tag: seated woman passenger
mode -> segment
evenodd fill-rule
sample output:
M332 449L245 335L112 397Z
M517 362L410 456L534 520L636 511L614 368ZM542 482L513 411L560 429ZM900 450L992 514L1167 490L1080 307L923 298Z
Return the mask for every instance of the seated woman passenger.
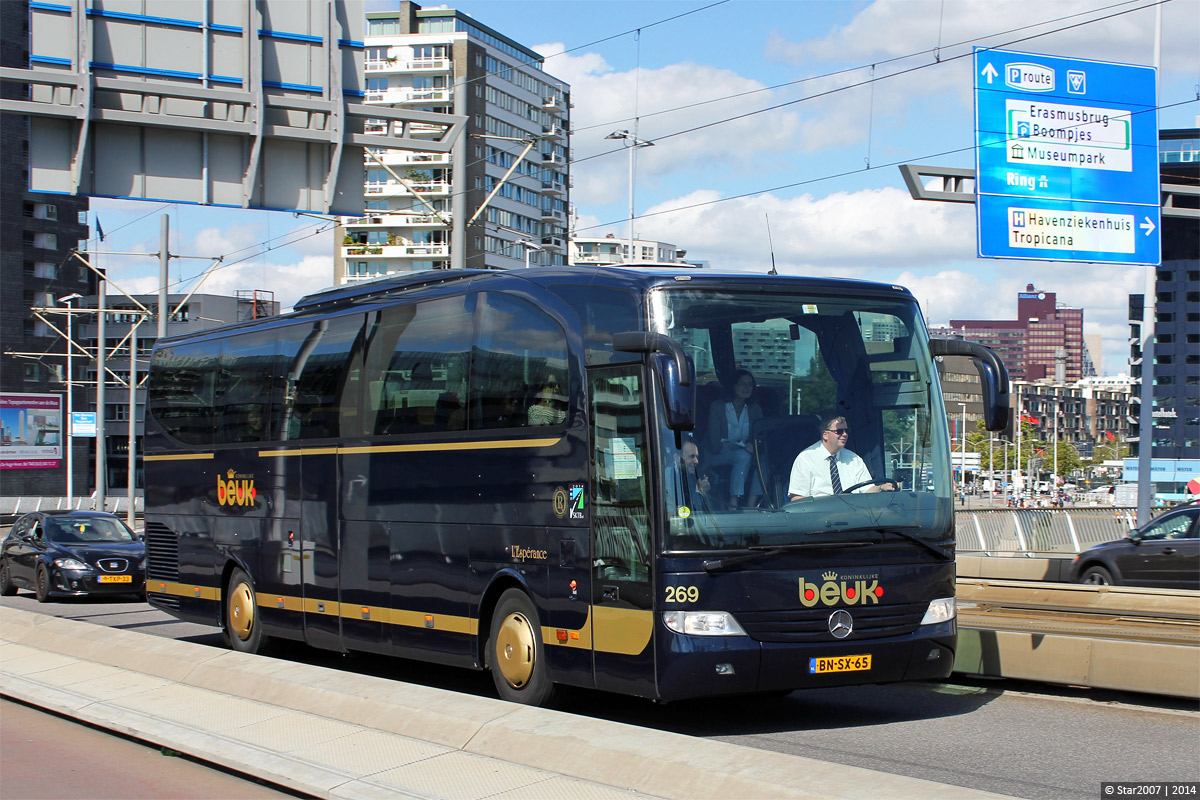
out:
M565 394L562 390L563 383L553 371L548 371L540 382L538 391L533 403L529 407L527 411L528 425L533 426L540 426L558 424L564 421L566 416Z
M732 376L732 390L726 400L715 402L710 409L708 434L711 447L717 451L708 466L730 466L729 495L731 509L741 505L749 487L750 496L746 505L756 505L761 492L757 474L751 474L753 446L750 433L754 422L763 418L763 411L753 399L756 383L752 373L744 369L736 369Z

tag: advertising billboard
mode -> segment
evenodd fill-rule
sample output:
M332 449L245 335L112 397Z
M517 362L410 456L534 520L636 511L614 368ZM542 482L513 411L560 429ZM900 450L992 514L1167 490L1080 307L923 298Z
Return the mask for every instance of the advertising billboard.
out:
M63 396L55 394L0 393L0 469L20 469L59 468L64 457L63 416Z

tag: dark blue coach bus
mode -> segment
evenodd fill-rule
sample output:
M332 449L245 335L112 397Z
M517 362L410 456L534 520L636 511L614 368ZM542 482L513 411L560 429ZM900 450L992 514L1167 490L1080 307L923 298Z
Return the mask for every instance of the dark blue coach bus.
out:
M274 637L343 652L368 651L491 671L501 698L545 705L558 685L583 686L662 700L944 677L951 672L956 646L954 535L950 446L934 359L941 354L972 357L980 374L989 429L1001 428L1008 414L1007 375L992 351L970 343L930 339L913 296L901 287L840 280L666 269L537 268L511 271L438 270L343 287L308 296L291 313L159 341L153 354L145 435L147 589L151 604L182 619L222 627L232 648L257 653ZM849 446L868 480L831 492L797 491L798 455L828 438ZM739 457L724 456L726 400L741 392Z

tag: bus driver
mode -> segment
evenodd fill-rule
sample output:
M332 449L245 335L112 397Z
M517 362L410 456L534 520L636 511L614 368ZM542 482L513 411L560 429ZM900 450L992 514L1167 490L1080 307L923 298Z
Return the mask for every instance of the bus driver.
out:
M861 457L844 447L850 433L845 417L833 416L823 421L820 440L799 453L793 464L789 484L789 501L810 497L840 494L846 489L871 481L872 477ZM862 488L862 492L877 492L884 489L879 484ZM894 484L886 484L888 491L894 490Z

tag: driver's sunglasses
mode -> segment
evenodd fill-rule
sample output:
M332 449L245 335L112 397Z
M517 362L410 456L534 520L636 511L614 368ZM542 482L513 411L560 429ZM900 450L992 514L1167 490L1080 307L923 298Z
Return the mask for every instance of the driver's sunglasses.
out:
M839 436L846 435L850 432L848 428L839 428L835 429L825 429L830 432L834 433Z

